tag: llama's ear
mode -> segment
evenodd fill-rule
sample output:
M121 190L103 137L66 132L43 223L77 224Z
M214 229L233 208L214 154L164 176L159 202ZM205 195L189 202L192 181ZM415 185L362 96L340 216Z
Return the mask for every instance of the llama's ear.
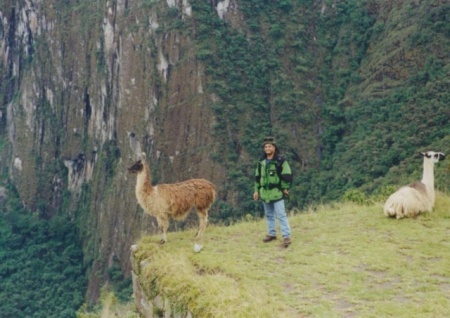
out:
M146 158L146 154L147 153L143 152L141 154L141 159L145 160Z

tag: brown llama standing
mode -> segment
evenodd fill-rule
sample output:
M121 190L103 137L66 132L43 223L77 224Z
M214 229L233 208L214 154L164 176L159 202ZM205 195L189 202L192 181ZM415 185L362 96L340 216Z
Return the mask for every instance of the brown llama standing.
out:
M161 245L167 241L167 231L170 219L183 220L195 206L199 221L199 228L196 236L196 240L200 239L206 228L208 220L208 211L215 199L215 186L210 182L204 179L192 179L182 182L170 184L160 184L152 187L150 168L144 159L140 159L132 166L127 170L131 173L137 173L136 189L135 189L137 200L146 213L156 218L159 229L162 234ZM201 247L196 245L196 249Z

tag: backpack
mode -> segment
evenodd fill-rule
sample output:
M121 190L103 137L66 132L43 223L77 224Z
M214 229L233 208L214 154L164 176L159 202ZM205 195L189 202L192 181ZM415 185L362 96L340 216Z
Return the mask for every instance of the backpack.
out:
M293 173L291 169L291 175L286 175L282 176L282 166L283 164L286 160L284 156L282 155L276 155L277 156L273 160L277 162L277 174L280 180L281 183L281 179L282 180L289 183L291 185L292 185L293 179ZM260 161L258 161L258 172L260 177L261 175L261 170L262 166ZM256 181L259 182L259 180Z

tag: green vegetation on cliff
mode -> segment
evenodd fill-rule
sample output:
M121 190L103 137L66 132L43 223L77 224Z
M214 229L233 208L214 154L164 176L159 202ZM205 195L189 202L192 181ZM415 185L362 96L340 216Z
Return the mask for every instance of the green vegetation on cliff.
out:
M83 264L83 256L74 225L67 216L57 216L50 220L43 220L25 210L22 206L16 192L12 190L7 192L7 198L1 198L0 209L0 318L25 317L48 318L75 317L76 312L83 302L86 289L85 268Z
M303 207L313 202L335 200L349 189L358 188L371 193L387 182L396 182L397 177L388 173L390 169L413 157L420 150L431 149L446 152L449 147L442 141L450 135L450 129L446 122L449 117L450 86L447 79L450 75L449 58L450 41L448 27L443 26L450 16L450 5L437 1L419 3L406 0L394 6L388 1L324 1L321 8L313 1L238 1L244 19L241 23L220 19L212 6L206 2L194 2L193 8L199 59L204 62L210 79L208 89L220 98L211 106L217 117L223 119L214 126L213 134L223 147L213 156L227 168L227 191L235 192L240 205L230 209L221 204L220 219L238 218L253 210L258 214L249 194L254 166L252 159L258 158L262 137L269 134L277 136L280 144L297 172L290 206ZM448 189L450 185L448 180L442 185Z

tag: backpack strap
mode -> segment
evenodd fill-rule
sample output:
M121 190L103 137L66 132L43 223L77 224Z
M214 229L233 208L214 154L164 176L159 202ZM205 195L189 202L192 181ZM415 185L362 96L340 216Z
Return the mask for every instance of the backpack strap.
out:
M277 173L281 181L288 182L286 183L292 184L293 178L292 172L289 174L282 174L283 165L286 160L284 156L283 155L279 155L276 159L277 163Z
M279 154L276 158L277 164L277 173L280 179L281 179L282 167L282 166L285 161L286 160L284 156L280 155Z
M258 184L260 184L261 176L261 170L262 166L260 161L258 161L257 165L257 169L258 173L255 177L255 182Z

